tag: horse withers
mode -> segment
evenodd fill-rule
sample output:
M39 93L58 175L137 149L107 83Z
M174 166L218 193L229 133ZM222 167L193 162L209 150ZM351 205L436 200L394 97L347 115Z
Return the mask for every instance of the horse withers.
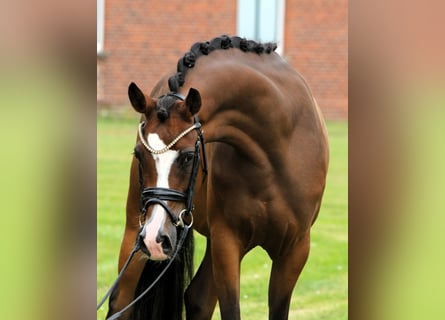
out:
M292 292L309 254L310 229L318 214L325 185L328 163L328 144L326 128L318 106L305 80L275 52L276 44L263 44L237 37L222 36L207 42L196 43L178 62L176 71L164 76L148 96L132 82L128 91L131 105L141 115L130 173L125 232L120 251L119 266L121 271L137 238L141 246L110 297L108 317L122 309L157 278L160 273L165 272L150 292L132 308L122 314L121 319L182 319L184 301L186 319L211 319L217 300L223 320L240 319L240 264L243 256L256 246L263 247L273 261L269 284L269 319L287 319ZM207 237L206 252L197 272L193 277L193 239L190 227Z

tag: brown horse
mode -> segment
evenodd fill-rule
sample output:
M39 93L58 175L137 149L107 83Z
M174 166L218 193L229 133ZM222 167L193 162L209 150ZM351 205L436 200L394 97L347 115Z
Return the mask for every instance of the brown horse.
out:
M125 232L120 252L119 269L122 269L136 239L140 240L142 248L131 262L110 299L108 316L113 315L127 305L156 278L176 252L175 261L149 294L139 303L122 315L119 319L181 319L185 300L186 319L210 319L218 300L222 319L240 319L240 264L243 256L256 246L264 248L273 261L269 285L269 319L287 319L292 291L309 254L310 229L318 214L325 185L328 163L328 145L326 128L317 104L305 80L274 52L276 44L262 44L236 37L221 36L210 41L194 44L189 52L179 60L176 71L163 77L148 96L132 83L129 88L129 97L134 109L142 115L130 175ZM184 235L184 229L192 224L196 230L207 238L206 252L200 267L190 283L184 280L191 278L192 234Z

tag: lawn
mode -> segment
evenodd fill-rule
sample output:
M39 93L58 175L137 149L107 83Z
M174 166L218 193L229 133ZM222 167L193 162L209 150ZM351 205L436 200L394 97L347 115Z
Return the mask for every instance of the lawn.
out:
M327 122L329 134L331 158L325 195L319 217L312 229L311 253L294 291L290 310L289 319L314 320L324 319L335 320L348 318L347 308L348 280L348 248L347 221L348 203L347 194L348 182L347 178L348 166L347 121ZM123 236L126 198L128 189L129 169L136 134L138 117L125 115L123 116L99 116L97 126L97 289L98 301L105 293L117 275L117 262L120 244ZM255 248L242 261L241 280L241 305L242 319L267 319L267 289L271 262L265 252L260 248ZM195 232L196 245L195 260L196 269L204 253L205 245L204 238ZM107 303L98 311L98 319L105 319ZM221 319L217 309L212 319Z

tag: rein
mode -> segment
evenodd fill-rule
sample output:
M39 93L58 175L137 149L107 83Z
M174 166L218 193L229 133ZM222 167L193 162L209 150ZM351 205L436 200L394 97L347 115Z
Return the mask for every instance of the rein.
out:
M193 193L200 163L200 149L202 145L203 163L202 171L206 175L208 173L203 132L197 115L195 115L193 125L179 134L171 143L162 149L158 150L152 148L144 138L143 131L146 122L141 122L138 127L139 137L143 145L153 154L160 154L165 152L172 148L180 139L192 131L197 129L198 139L196 140L192 171L188 187L185 193L173 189L156 187L143 188L142 176L140 176L141 190L141 205L139 217L139 222L140 228L138 232L134 246L128 258L118 276L110 288L97 306L97 310L99 309L114 290L128 266L135 253L140 250L142 238L140 234L143 228L141 218L145 216L149 206L157 204L163 207L169 216L173 225L176 227L184 228L173 255L168 263L153 283L129 304L121 310L110 317L106 320L113 320L117 319L152 289L168 269L181 249L187 235L193 224L193 217L192 213L194 209L193 202ZM165 201L183 202L186 208L182 210L177 217L168 206ZM177 93L169 93L166 95L175 97L180 100L184 100L183 96ZM188 225L183 221L184 215L189 215L191 220Z
M150 286L146 288L143 292L124 308L110 317L105 320L113 320L117 319L125 312L141 299L152 289L165 273L173 262L181 248L188 233L189 229L191 229L191 225L186 225L179 240L174 254L168 263L162 271ZM133 251L126 263L125 267L127 267L132 256ZM123 268L121 272L118 277L119 278L125 269ZM137 243L140 240L136 240ZM117 285L117 279L115 283ZM138 234L138 238L140 238L139 236ZM115 286L113 283L113 287Z

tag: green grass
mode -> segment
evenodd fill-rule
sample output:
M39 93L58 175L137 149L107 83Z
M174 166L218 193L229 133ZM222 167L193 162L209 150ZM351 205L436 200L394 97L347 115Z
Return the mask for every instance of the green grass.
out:
M289 319L313 320L326 319L332 320L347 319L347 295L348 289L347 274L348 270L347 239L347 187L347 122L328 122L331 158L326 189L322 207L317 221L312 229L311 253L294 291L290 311ZM97 160L97 210L97 238L97 289L98 301L105 293L117 275L117 260L124 229L125 207L128 185L130 161L136 136L138 117L125 115L120 117L106 116L99 116L97 130L98 141ZM242 320L250 319L259 320L268 318L267 291L271 262L266 253L260 248L255 248L242 261L241 294L241 304ZM195 232L196 246L195 263L196 269L205 250L204 238ZM98 319L104 319L107 308L107 302L98 313ZM213 319L220 319L219 311L215 310Z

